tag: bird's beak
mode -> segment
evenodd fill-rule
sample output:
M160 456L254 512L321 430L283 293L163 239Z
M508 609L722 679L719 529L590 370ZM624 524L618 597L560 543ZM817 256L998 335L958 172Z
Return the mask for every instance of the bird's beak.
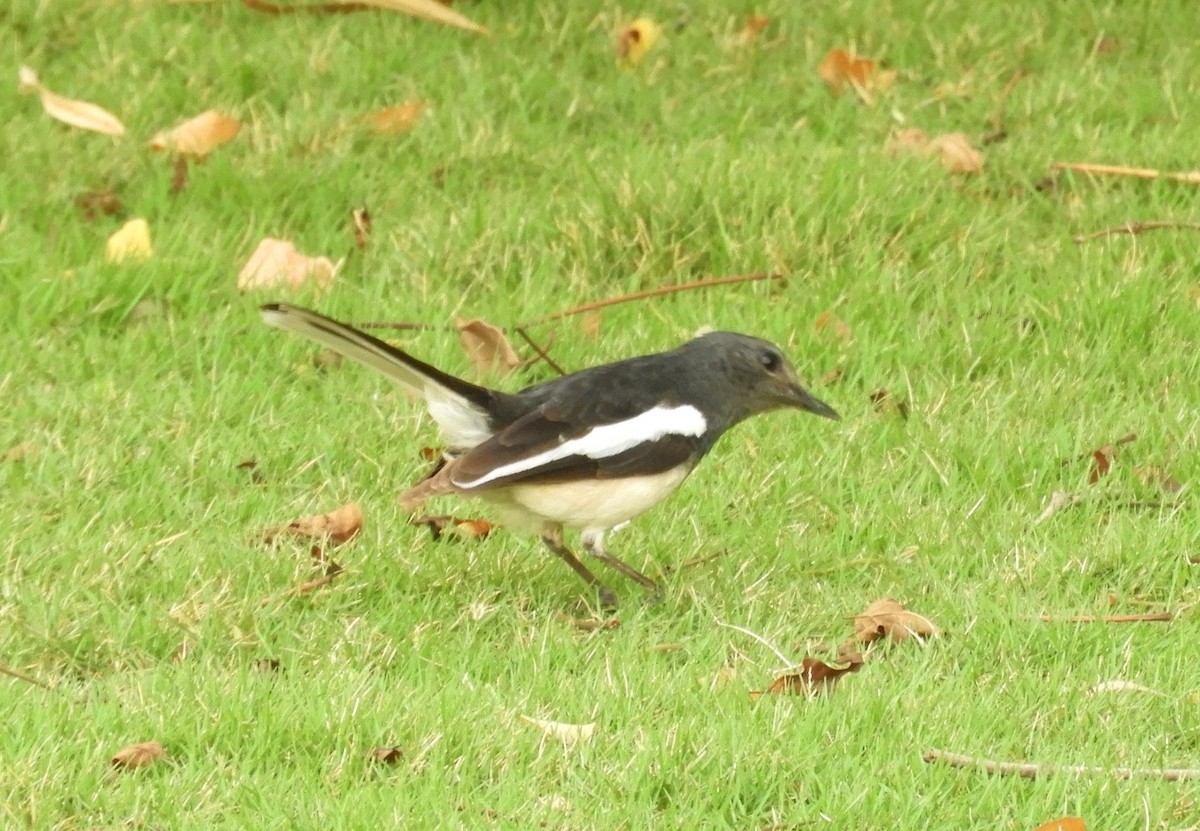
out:
M816 415L834 420L840 420L840 415L830 406L814 396L803 387L798 384L793 384L791 388L791 398L790 405Z

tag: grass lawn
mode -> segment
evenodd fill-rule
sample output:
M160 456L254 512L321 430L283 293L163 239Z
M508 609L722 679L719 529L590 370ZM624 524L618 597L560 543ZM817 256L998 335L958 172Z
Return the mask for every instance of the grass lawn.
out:
M1080 815L1092 829L1200 828L1200 782L1090 775L1019 779L921 761L931 747L989 759L1103 767L1200 768L1200 529L1193 492L1200 465L1200 231L1178 228L1074 242L1073 237L1131 221L1200 222L1200 187L1183 183L1051 172L1052 161L1087 161L1181 171L1197 168L1200 17L1189 2L1058 4L716 2L629 7L522 0L454 5L495 32L490 40L390 13L270 16L234 3L15 0L0 11L10 93L0 97L0 324L0 566L0 664L48 686L0 676L0 827L17 829L664 828L1031 829L1057 816ZM257 303L288 299L345 319L450 323L455 314L511 325L594 300L705 278L770 271L787 279L686 292L605 309L597 337L570 318L529 330L569 369L674 346L705 325L776 340L842 422L776 412L733 430L672 499L612 538L612 550L666 585L658 605L617 576L619 628L583 632L571 623L583 586L534 539L498 531L485 541L433 541L393 501L427 466L417 451L438 439L422 409L357 364L318 370L311 345L260 325ZM751 699L791 659L832 656L866 603L889 595L938 623L943 638L873 647L866 666L824 696ZM347 258L329 292L239 294L236 275L263 236L290 238L305 253ZM261 530L352 501L364 508L365 531L332 555L347 571L331 584L296 598L284 592L318 574L304 542L262 545ZM173 159L145 148L152 134L212 107L245 123L172 193ZM45 116L36 97L13 95L20 63L58 93L107 106L130 128L124 140L68 128ZM964 134L987 155L979 175L948 174L935 159L884 154L887 137L905 127ZM850 48L899 72L873 104L826 89L816 68L830 47ZM665 36L634 72L614 66L613 32L641 13L658 20ZM413 353L457 373L472 372L454 332L391 332ZM131 216L148 220L155 248L148 262L105 263L105 239ZM360 117L417 98L429 108L406 135L371 136ZM132 772L109 768L121 746L160 741L171 760ZM564 747L520 718L596 724L592 741ZM1039 617L1165 612L1171 623L1044 623ZM86 192L113 192L119 212L90 218L74 203ZM348 213L366 203L375 221L369 245L354 249ZM553 375L540 361L497 383L515 388ZM1089 453L1130 433L1103 477ZM735 43L750 14L771 22L752 45ZM1037 523L1056 491L1076 501ZM370 762L371 749L395 746L395 764ZM481 509L449 500L439 507L469 517Z

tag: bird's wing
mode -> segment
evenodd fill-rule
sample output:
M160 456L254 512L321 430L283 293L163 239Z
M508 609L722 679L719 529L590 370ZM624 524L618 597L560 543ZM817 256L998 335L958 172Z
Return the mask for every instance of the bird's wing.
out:
M564 406L562 401L547 402L527 413L487 441L455 459L452 480L454 486L465 491L482 491L509 484L558 481L575 478L606 479L660 473L694 461L700 454L707 425L703 414L694 406L661 403L635 412L627 406L607 407L576 399L575 406Z

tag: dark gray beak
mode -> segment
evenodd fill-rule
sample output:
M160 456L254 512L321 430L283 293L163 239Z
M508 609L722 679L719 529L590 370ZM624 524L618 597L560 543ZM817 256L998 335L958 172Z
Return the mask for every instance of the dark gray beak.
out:
M835 420L840 420L840 415L829 405L818 399L801 386L797 385L793 387L794 400L792 405L815 415Z

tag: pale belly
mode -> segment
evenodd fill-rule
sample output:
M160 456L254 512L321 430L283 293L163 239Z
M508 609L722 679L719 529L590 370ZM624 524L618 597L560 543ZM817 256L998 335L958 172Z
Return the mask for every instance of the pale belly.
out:
M626 522L662 501L680 485L691 471L687 466L658 474L625 479L591 480L571 483L525 484L514 485L495 494L479 494L508 512L510 520L537 525L548 521L584 531L604 531Z

